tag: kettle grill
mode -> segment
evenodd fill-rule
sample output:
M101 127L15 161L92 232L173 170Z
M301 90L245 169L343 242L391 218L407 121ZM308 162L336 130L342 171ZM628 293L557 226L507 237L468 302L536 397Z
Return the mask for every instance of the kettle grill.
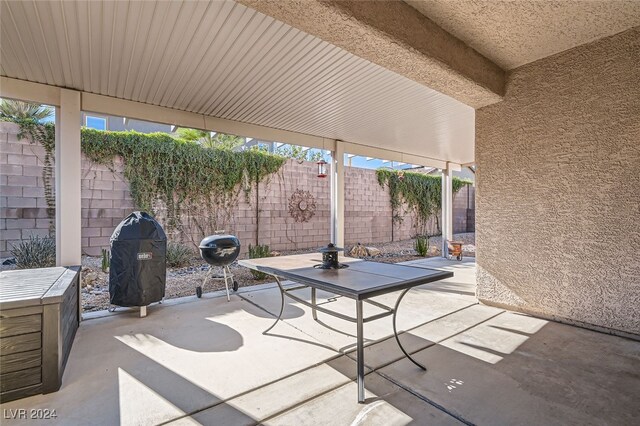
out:
M230 301L229 290L229 282L234 292L237 291L239 286L228 266L235 261L239 255L241 246L238 237L231 235L213 235L205 238L199 243L199 248L202 259L210 265L205 277L204 283L200 286L196 287L196 294L198 298L202 298L203 288L209 279L224 279L226 291L228 301ZM215 267L222 267L223 276L215 275L213 273Z

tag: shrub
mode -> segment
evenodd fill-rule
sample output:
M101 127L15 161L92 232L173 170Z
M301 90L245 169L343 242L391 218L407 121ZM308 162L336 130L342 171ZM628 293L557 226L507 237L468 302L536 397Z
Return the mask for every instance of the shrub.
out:
M167 243L167 257L166 257L168 266L173 267L180 267L184 266L188 264L193 255L193 251L190 246L180 243L172 242Z
M417 235L414 245L414 247L419 256L425 257L428 255L429 249L429 240L427 236L419 235L418 237Z
M250 243L248 249L250 259L260 258L271 257L271 253L270 249L268 245L260 245L252 246ZM250 271L254 278L254 279L259 280L265 279L267 276L267 274L251 269Z
M18 269L41 268L55 266L56 258L56 251L55 240L50 237L31 236L28 240L22 241L11 249L11 254L16 258L16 265Z

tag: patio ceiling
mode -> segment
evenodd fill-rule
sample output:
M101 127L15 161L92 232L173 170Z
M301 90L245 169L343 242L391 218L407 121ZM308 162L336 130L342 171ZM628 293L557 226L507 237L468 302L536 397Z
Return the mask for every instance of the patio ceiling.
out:
M241 122L395 151L438 160L465 163L474 161L474 111L471 107L256 11L234 2L112 2L31 2L1 1L0 72L3 76L57 86Z

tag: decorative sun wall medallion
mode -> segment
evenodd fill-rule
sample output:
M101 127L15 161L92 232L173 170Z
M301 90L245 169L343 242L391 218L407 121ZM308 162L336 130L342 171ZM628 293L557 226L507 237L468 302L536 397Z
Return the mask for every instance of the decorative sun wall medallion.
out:
M296 189L289 199L288 210L290 215L295 221L300 223L307 222L315 215L316 205L315 198L309 191L305 191L298 189Z

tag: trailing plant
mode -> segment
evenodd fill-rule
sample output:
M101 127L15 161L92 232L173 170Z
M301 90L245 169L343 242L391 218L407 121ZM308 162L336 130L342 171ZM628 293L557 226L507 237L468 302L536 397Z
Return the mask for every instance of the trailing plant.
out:
M55 240L50 237L29 236L29 240L24 240L11 248L11 255L16 259L16 265L18 269L40 268L55 266L56 258L56 249Z
M110 266L110 254L109 250L103 248L101 251L102 253L101 266L101 270L106 273L108 269Z
M19 125L18 139L22 140L26 138L31 144L39 144L44 148L45 154L43 161L43 169L42 174L47 211L47 216L49 219L49 232L51 236L54 230L55 208L55 197L53 185L55 146L55 124L41 121L52 116L54 112L53 108L27 102L18 101L3 99L0 103L0 120L5 121L13 122Z
M426 236L422 235L418 235L415 240L414 244L414 248L418 254L419 255L423 257L427 257L429 250L429 238Z
M279 171L286 161L283 157L255 150L235 152L228 149L206 148L197 143L176 139L165 133L144 134L133 131L122 132L100 131L84 128L82 132L82 149L86 156L94 162L113 167L113 162L116 157L121 157L124 162L124 176L129 182L132 196L137 207L141 209L154 212L157 201L161 201L166 208L168 224L174 227L180 226L182 210L204 209L210 211L222 207L229 212L242 191L248 196L254 184Z
M172 242L167 243L167 251L166 256L167 264L171 267L181 267L187 265L189 261L193 255L193 250L188 246L184 244L180 243Z
M383 169L377 169L376 174L379 185L388 188L389 192L393 218L394 223L402 220L399 212L404 202L414 214L416 219L416 226L419 234L427 234L427 224L430 217L435 214L439 233L440 226L436 215L441 208L442 201L441 196L442 192L441 177L422 173L402 171ZM452 181L453 194L457 192L464 186L471 183L470 181L454 177Z
M271 257L271 253L270 249L268 245L260 245L252 246L250 243L248 249L249 258L251 259L260 258ZM254 278L254 279L259 280L265 279L268 276L265 273L251 269L250 271Z

